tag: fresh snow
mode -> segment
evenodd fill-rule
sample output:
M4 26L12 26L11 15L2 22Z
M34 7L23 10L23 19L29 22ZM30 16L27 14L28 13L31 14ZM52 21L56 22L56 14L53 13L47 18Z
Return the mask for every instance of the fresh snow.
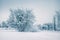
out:
M52 31L54 32L50 31L46 31L36 32L18 32L11 30L6 30L2 29L4 30L0 29L0 40L60 40L60 32L58 32L54 31L56 32Z

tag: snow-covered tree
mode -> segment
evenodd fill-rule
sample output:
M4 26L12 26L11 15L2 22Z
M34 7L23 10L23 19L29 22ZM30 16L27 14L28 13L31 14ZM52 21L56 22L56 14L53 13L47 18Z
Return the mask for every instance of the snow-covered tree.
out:
M0 27L1 29L1 25L0 23Z
M1 27L4 28L8 28L8 26L6 22L4 21L1 23Z
M29 10L25 9L27 10L18 9L16 10L11 10L10 9L11 13L9 17L8 24L9 26L17 29L17 30L22 32L23 31L27 32L28 31L32 31L32 29L34 21L34 15L32 14L32 10Z

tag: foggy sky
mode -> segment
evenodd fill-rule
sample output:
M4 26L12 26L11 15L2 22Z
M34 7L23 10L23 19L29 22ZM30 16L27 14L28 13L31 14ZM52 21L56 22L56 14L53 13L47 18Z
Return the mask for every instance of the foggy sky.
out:
M35 20L36 18L36 23L39 24L40 23L41 24L45 23L52 22L53 18L54 14L55 16L55 11L60 9L60 4L59 6L60 2L59 0L0 0L0 22L3 21L7 20L8 17L10 12L9 10L10 8L15 9L21 8L26 9L26 8L31 9L32 9L35 16L36 16Z

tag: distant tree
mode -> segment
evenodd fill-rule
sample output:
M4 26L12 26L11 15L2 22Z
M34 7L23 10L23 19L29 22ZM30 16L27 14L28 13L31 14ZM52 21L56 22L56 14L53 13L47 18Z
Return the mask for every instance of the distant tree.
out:
M57 13L54 15L54 30L56 31L60 31L60 10L55 12Z
M0 27L1 29L1 25L0 23Z
M41 30L41 24L40 24L36 26L39 28L37 29Z
M4 28L8 28L8 27L7 23L3 21L1 24L1 27Z
M25 9L27 10L18 9L16 10L10 10L11 12L8 22L8 25L11 27L15 28L19 31L21 32L24 31L30 31L32 28L34 21L34 15L32 14L32 10L29 10Z

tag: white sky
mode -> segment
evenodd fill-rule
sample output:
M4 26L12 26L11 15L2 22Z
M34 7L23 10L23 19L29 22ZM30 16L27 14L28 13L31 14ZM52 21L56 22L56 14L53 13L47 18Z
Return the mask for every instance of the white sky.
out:
M60 1L58 0L0 0L0 22L3 21L7 20L8 17L10 12L9 11L10 8L14 9L19 8L25 8L32 9L34 13L34 14L36 17L36 22L37 24L41 24L45 23L52 22L53 18L53 16L55 13L55 11L60 9L60 4L59 6Z

